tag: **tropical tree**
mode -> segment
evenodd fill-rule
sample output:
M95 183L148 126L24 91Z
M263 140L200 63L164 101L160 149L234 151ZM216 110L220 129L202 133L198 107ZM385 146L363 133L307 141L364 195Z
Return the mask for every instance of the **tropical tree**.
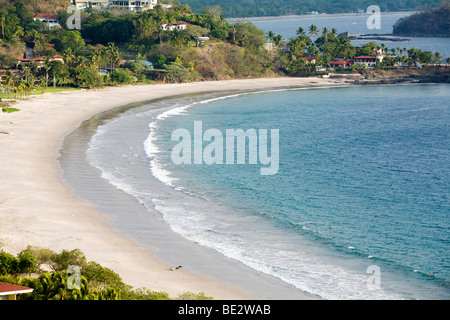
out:
M6 86L8 94L8 100L10 97L11 88L14 86L15 81L15 77L12 72L11 70L7 70L6 75L4 82L5 87Z
M105 49L105 55L107 56L110 63L110 71L113 72L116 66L120 63L121 59L120 53L118 48L114 43L110 42Z
M272 43L274 39L275 35L273 31L271 30L270 29L267 33L267 36L266 36L268 40Z
M76 57L73 52L71 48L66 48L68 49L64 50L63 55L65 63L70 67L74 61L75 61Z
M32 253L24 251L19 254L18 258L18 262L19 268L21 272L28 273L34 272L36 269L37 263L36 259Z
M442 56L439 52L435 52L434 56L433 57L433 62L436 64L440 64L441 61L443 57Z
M68 273L64 271L61 272L45 273L40 276L34 282L30 282L28 285L34 289L32 295L35 300L82 300L88 297L89 293L89 288L87 279L83 276L79 276L77 280L77 286L69 289L68 282L70 282Z
M331 30L331 34L333 37L333 38L337 36L337 29L336 28L332 28Z
M22 98L24 97L24 93L26 88L25 81L24 83L23 79L20 79L14 83L14 89L13 89L15 93L15 98Z
M301 27L299 27L296 31L296 35L299 36L301 36L305 34L304 31L305 30Z
M328 30L325 26L322 30L322 34L324 38L324 42L327 42L328 38Z
M317 31L318 32L317 26L316 26L313 24L311 24L309 28L309 32L310 36L316 36L318 35Z
M232 43L235 44L236 42L236 36L237 30L235 26L233 25L232 27L231 25L230 32L232 36Z
M277 34L279 35L274 36L273 40L275 45L278 47L281 47L282 46L282 42L283 38L281 34Z

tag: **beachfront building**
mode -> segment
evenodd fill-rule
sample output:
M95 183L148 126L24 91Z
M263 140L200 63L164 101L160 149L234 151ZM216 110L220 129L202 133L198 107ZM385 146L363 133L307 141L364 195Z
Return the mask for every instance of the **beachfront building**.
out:
M356 63L363 64L367 67L372 67L376 65L377 61L377 57L371 56L359 56L354 58L354 62Z
M162 30L168 30L172 31L177 30L184 30L195 25L189 24L183 21L180 21L176 23L166 24L162 24L161 27Z
M61 26L58 20L57 15L49 13L41 13L37 14L33 17L35 21L38 20L47 24L48 28L51 29L57 27L61 27Z
M31 288L26 287L8 283L0 282L0 300L16 300L16 296L17 294L30 293L34 290Z
M130 12L140 12L152 9L158 4L158 0L110 0L109 3L109 10L126 10Z
M339 60L337 61L331 61L330 64L331 68L335 69L338 68L348 68L355 63L354 62L353 60Z
M34 58L30 58L18 59L18 65L25 66L32 63L36 63L37 68L41 68L44 64L46 59L46 57L38 57ZM62 56L58 55L55 55L48 57L50 62L55 61L59 61L63 63L64 63L64 60Z
M305 60L310 63L315 64L316 64L316 59L312 57L300 57L297 59L301 60Z
M379 63L381 63L383 61L384 57L384 52L383 48L378 48L380 49L373 49L373 53L374 52Z

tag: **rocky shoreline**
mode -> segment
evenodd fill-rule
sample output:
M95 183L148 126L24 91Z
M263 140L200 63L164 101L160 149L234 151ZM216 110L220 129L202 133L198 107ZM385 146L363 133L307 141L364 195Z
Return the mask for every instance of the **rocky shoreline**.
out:
M450 70L448 66L444 67L432 67L422 70L415 70L411 72L401 71L394 72L372 71L366 71L362 74L357 79L347 78L347 83L362 85L371 84L387 84L410 83L450 83Z

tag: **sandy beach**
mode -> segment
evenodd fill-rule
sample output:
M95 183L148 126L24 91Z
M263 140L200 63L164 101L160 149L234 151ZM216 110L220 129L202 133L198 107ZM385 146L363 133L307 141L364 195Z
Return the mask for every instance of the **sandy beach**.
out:
M131 103L185 94L228 90L256 90L272 88L342 85L338 80L315 78L278 78L274 79L240 80L178 84L141 85L58 93L32 97L15 105L22 111L9 114L0 114L0 248L15 255L29 245L52 249L58 252L64 249L72 250L78 248L84 252L88 260L92 260L112 269L119 274L126 283L138 288L143 287L158 291L164 291L175 297L179 294L188 291L197 293L202 292L217 299L264 299L277 297L276 292L271 296L258 294L258 288L247 288L220 278L203 275L201 270L184 270L170 271L171 264L156 258L152 252L163 248L149 248L118 232L109 225L105 215L95 209L93 204L76 196L72 189L64 182L58 158L63 139L85 120L103 111ZM298 292L294 299L310 299L309 295ZM285 298L290 292L286 289L281 298ZM255 271L255 281L259 280ZM274 288L279 284L274 282Z

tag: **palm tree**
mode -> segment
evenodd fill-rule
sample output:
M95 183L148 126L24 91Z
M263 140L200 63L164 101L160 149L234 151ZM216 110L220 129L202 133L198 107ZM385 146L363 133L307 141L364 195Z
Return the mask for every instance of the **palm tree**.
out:
M436 64L440 64L441 60L442 60L442 56L439 52L435 52L433 59L435 63Z
M301 36L304 35L304 29L301 27L299 27L296 32L297 36Z
M29 77L31 73L31 69L29 67L25 67L25 65L22 69L22 71L24 74L25 78L25 82L28 82L28 77Z
M337 36L337 29L336 28L332 28L331 31L332 36L335 37Z
M69 67L70 67L72 63L75 59L76 58L75 56L70 48L67 48L64 52L63 54L65 62L67 63Z
M4 82L4 83L7 88L8 94L8 100L10 96L11 89L14 85L14 76L10 69L6 72L6 76Z
M15 82L14 86L15 98L20 97L18 98L22 98L24 97L24 93L26 89L25 83L24 83L23 79L19 79L19 80Z
M267 39L272 43L274 39L275 34L274 34L272 30L271 30L267 32Z
M43 94L44 92L45 94L45 91L47 87L47 83L46 79L43 78L39 81L38 85L41 89Z
M115 69L116 65L120 63L120 55L118 47L113 43L111 41L106 48L105 52L109 60L111 69L111 73Z
M274 40L274 44L278 47L281 47L283 38L281 34L279 34L275 36L273 40Z
M328 30L325 26L322 30L322 33L324 38L324 42L327 42L328 38Z
M309 28L309 33L312 37L313 35L317 36L317 27L313 24L311 24Z
M48 82L49 72L51 68L50 62L50 58L48 57L46 57L44 62L41 68L45 73L45 76L46 86L48 86Z
M236 38L237 28L236 30L235 26L232 26L230 29L230 31L232 35L232 41L234 45L236 42Z

